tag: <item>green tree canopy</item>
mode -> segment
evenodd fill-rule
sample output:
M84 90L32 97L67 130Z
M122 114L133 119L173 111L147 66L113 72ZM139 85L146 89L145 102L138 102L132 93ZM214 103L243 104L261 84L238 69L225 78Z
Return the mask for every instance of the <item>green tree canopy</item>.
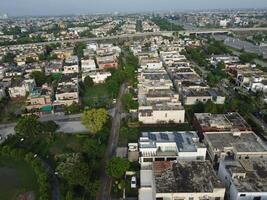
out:
M2 61L4 63L14 63L14 59L16 56L15 55L11 53L7 53L7 54L3 56Z
M59 128L58 124L57 124L53 121L46 121L48 122L44 122L42 123L43 131L51 133L57 132L55 131Z
M128 111L131 109L136 109L138 107L138 103L137 102L133 100L133 95L130 93L126 93L122 98L122 103L125 110Z
M130 164L128 160L118 157L112 157L107 163L106 169L106 173L110 176L114 178L121 178L129 168L130 166Z
M66 154L58 155L56 159L57 159L58 163L59 163L56 169L61 177L65 179L70 185L76 185L83 186L88 184L88 178L90 177L91 171L88 165L84 162L83 161L81 155L77 153L74 153L70 154Z
M91 133L95 134L100 131L103 127L103 126L106 122L108 118L108 114L106 110L101 108L102 109L93 109L84 111L84 112L81 118L82 123Z
M85 88L89 88L93 86L94 84L93 80L90 76L86 76L84 80L84 86Z
M80 58L83 57L84 53L83 55L83 51L86 47L86 44L81 42L79 42L75 44L74 51L74 55L76 55Z
M47 78L44 72L39 71L35 71L31 73L30 76L31 78L35 79L36 85L39 87L41 87L45 82L46 84Z
M30 116L25 116L18 120L17 125L16 124L15 129L16 133L25 137L34 137L38 135L42 130L42 123L38 121L38 117L34 115L28 115Z

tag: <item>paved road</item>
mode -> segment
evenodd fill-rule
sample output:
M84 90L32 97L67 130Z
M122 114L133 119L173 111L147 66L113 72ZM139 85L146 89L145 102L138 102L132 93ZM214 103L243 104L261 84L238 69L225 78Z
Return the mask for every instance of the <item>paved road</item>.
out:
M122 84L120 90L118 99L116 104L114 117L112 121L112 125L109 138L108 145L103 161L102 169L101 185L96 199L99 200L109 200L111 199L110 195L112 184L112 178L108 176L105 172L105 165L106 161L110 159L111 157L115 155L117 145L119 136L119 132L121 120L122 107L121 98L124 94L126 90L126 84Z

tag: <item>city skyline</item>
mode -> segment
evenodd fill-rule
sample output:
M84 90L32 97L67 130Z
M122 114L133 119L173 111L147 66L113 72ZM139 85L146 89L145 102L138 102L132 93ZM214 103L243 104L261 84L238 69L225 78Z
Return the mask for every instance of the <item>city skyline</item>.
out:
M194 10L219 9L235 9L256 8L254 9L263 8L267 8L267 1L261 0L237 0L233 1L229 0L222 1L214 0L181 0L177 1L173 0L148 0L144 1L138 0L129 0L125 1L121 0L115 0L111 1L103 0L94 1L79 0L75 1L71 0L55 0L57 1L49 0L45 1L37 0L24 0L23 4L18 0L12 0L8 1L4 0L0 0L1 7L0 9L0 13L7 13L11 16L40 16L57 15L80 14L112 13L113 12L136 12L171 11Z

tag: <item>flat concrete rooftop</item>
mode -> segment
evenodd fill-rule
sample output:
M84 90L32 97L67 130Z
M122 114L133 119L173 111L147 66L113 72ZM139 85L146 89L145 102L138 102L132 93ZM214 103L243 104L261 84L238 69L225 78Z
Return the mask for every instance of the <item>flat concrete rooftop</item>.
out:
M267 150L266 145L264 145L262 141L252 132L243 133L239 136L235 136L234 137L233 132L227 132L222 133L213 133L205 134L205 140L210 144L212 149L215 149L220 151L224 151L224 148L233 148L238 154L238 152L242 153L249 152L265 152L267 155Z
M223 184L218 178L215 173L210 162L208 161L178 161L177 163L173 163L171 168L167 166L165 170L161 168L160 170L153 169L157 171L155 175L156 194L157 193L212 193L215 188L224 188ZM155 168L155 162L153 166Z

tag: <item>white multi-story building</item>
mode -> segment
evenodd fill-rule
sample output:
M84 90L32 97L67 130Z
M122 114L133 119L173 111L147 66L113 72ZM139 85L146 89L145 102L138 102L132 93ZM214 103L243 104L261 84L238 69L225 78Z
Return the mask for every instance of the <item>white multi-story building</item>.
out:
M171 66L182 61L185 61L186 59L187 58L183 55L181 55L177 52L179 51L175 51L163 52L164 51L160 52L160 57L164 65L169 66Z
M244 159L236 161L222 161L220 164L218 174L219 177L224 184L226 188L226 195L227 199L232 200L267 200L267 158L259 158L257 159Z
M77 56L71 56L69 57L68 57L65 61L63 69L63 74L68 74L79 73L79 65L78 63L79 61Z
M87 60L83 59L82 61L81 59L81 66L82 72L89 72L96 71L96 64L94 60L93 59L89 59Z
M179 132L143 132L139 140L139 161L142 166L146 166L151 165L152 162L157 161L164 161L185 160L205 160L206 156L206 148L203 144L199 142L199 139L197 133L193 131L181 131Z
M9 96L12 98L22 97L26 96L27 92L31 92L36 86L35 80L33 79L25 79L27 80L22 80L11 83L13 84L8 88Z
M151 70L161 69L163 68L163 64L162 61L161 61L157 58L142 58L140 61L140 68L145 69L153 69Z
M143 105L139 105L138 114L139 121L145 124L155 124L174 123L184 123L185 121L185 112L184 107L180 104L182 103L162 102L155 102L151 103L148 103Z
M83 82L84 80L87 76L91 77L94 83L96 84L100 84L105 82L107 78L111 76L111 73L109 72L92 72L88 73L83 73L82 78Z
M199 102L206 103L210 100L211 101L216 104L224 104L225 100L225 97L220 95L219 94L217 90L208 88L207 89L203 89L183 89L181 94L182 98L183 105L193 105Z
M138 104L139 102L138 115L139 121L145 124L168 123L184 123L185 117L185 111L179 100L179 95L172 90L173 86L172 82L164 69L158 70L141 70L138 77L139 84L138 85Z
M63 76L60 81L56 90L56 100L55 102L60 104L69 106L73 104L74 103L79 103L79 91L78 78L76 77L67 76Z

